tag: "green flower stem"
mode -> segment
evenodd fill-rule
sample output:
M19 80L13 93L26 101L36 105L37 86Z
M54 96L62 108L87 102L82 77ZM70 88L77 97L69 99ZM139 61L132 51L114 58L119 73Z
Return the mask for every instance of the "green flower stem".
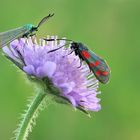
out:
M31 100L29 106L28 104L28 108L25 112L25 114L23 114L22 119L19 125L15 135L15 140L27 140L29 134L32 130L32 128L35 124L35 120L37 117L39 113L39 111L43 109L48 103L49 102L46 102L46 96L47 94L47 101L49 101L48 99L54 99L54 101L56 97L58 102L59 94L60 92L58 88L55 87L49 78L37 79L36 77L28 76L28 79L34 83L39 91L38 92L35 97ZM59 101L60 103L60 100Z
M16 136L16 140L27 140L27 138L30 131L31 133L32 127L32 125L35 123L33 122L37 116L38 112L40 108L40 106L47 94L44 92L40 92L38 93L37 94L28 107L28 109L24 115L23 119L17 131Z

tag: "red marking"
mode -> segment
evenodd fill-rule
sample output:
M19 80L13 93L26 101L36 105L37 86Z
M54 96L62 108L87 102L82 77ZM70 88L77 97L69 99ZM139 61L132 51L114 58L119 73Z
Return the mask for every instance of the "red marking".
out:
M96 75L99 76L101 75L101 73L98 69L98 71L96 71Z
M105 72L100 73L105 76L109 74L108 73L107 71L103 71Z
M89 63L90 68L91 67L94 67L96 65L93 63Z
M95 61L95 63L89 63L90 68L91 67L98 66L100 63L100 61Z
M100 64L100 61L96 61L94 65L97 66Z
M90 54L86 51L85 50L81 52L84 57L88 59L89 57L90 59Z

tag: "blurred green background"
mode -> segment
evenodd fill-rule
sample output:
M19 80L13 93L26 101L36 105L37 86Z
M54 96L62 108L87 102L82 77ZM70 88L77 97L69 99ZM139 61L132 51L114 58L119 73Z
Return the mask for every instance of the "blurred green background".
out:
M42 26L37 33L38 37L44 37L47 35L56 35L83 42L88 45L90 49L91 49L101 56L106 59L111 68L112 73L110 83L106 85L101 85L100 89L103 93L99 96L101 99L102 110L97 113L92 113L92 118L90 118L78 111L76 112L71 108L67 106L56 104L51 105L41 113L37 120L37 124L30 135L28 140L107 140L140 140L140 83L139 79L140 65L140 0L41 0L37 1L33 0L0 0L0 32L8 30L28 23L32 23L36 25L41 18L49 14L54 12L55 16L47 23ZM16 129L16 126L19 121L20 114L26 107L27 100L33 93L33 87L26 82L24 75L19 72L17 68L12 66L11 62L7 61L5 57L4 58L1 52L0 57L0 140L7 140L13 136L12 132Z

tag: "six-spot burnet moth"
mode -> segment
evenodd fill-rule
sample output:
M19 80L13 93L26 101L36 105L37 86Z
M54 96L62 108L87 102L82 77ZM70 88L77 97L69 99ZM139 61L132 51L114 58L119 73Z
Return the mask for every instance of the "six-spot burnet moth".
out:
M77 42L71 40L65 39L43 39L47 41L64 40L72 42L70 44L71 46L70 47L72 51L72 52L70 53L75 52L75 55L79 56L79 57L81 61L85 61L89 67L92 72L93 72L96 77L101 83L105 84L109 81L110 75L110 69L105 60L100 57L96 54L87 48L83 43ZM48 53L55 51L65 46L66 45L62 46L53 50L50 50Z
M27 24L21 27L14 29L4 32L0 33L0 48L4 47L5 46L9 43L16 39L23 37L26 37L34 35L33 33L38 30L39 27L47 20L55 14L49 14L49 15L45 17L41 20L37 26L35 26L31 24Z

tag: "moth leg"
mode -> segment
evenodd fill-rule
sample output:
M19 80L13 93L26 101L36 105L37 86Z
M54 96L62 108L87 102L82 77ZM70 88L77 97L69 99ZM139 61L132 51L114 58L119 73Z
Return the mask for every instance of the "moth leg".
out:
M36 36L36 33L32 34L28 35L31 37L33 36Z
M67 56L73 53L75 51L72 50L71 52L64 56Z
M93 69L89 66L88 66L91 73L93 71L90 69Z
M79 68L82 66L82 61L84 60L80 59L80 66L76 67Z
M24 33L26 34L22 35L22 38L26 38L24 37L28 38L29 34L30 33Z
M63 58L73 53L73 51L72 51L66 55L63 56Z

